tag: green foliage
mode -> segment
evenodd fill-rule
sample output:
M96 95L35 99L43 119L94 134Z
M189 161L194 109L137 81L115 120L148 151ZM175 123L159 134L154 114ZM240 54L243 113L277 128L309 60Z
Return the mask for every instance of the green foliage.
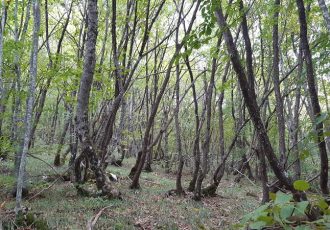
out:
M15 222L14 220L14 224L9 220L5 221L4 225L4 229L16 229L17 227L20 229L33 229L31 228L38 230L48 230L50 229L48 225L47 221L43 220L42 218L38 217L32 213L28 212L29 213L23 213L21 212L16 218Z
M298 180L293 183L295 184L293 184L295 189L299 191L305 191L309 189L310 187L309 183L303 180Z
M0 191L5 188L12 188L14 185L16 180L14 176L8 175L1 175L0 178Z
M313 229L317 227L324 229L330 226L328 222L329 216L329 206L324 199L320 196L316 196L316 202L302 201L298 202L294 202L292 194L286 194L280 191L275 194L274 193L270 193L271 201L261 206L252 212L244 216L244 217L239 224L234 226L235 228L240 229L258 229L269 228L276 227L274 228L292 229L292 225L296 227L293 229ZM312 205L320 209L323 214L322 218L316 221L309 221L308 214L310 211ZM309 188L309 184L305 181L299 180L294 182L294 187L298 190L305 191Z
M11 143L9 138L5 136L0 136L0 159L3 158L7 158L9 153L13 151L14 149L12 143Z

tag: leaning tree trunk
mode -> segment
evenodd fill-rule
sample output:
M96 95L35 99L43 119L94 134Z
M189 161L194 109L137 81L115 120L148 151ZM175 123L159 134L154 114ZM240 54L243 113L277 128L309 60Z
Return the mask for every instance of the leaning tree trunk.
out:
M38 40L39 36L40 24L40 12L38 0L35 0L33 9L34 13L34 19L33 38L32 49L30 63L30 76L29 93L26 107L25 124L25 128L24 141L23 148L20 161L20 165L17 180L16 203L15 211L17 215L21 213L22 209L22 192L24 184L25 173L28 149L31 136L32 126L32 118L34 99L35 91L36 87L37 69Z
M280 166L278 159L277 159L271 144L264 125L261 118L260 113L256 99L256 94L249 86L245 72L240 61L240 57L238 53L237 49L233 41L233 38L227 24L224 16L222 10L221 6L215 9L215 14L217 21L219 25L224 31L224 35L228 51L234 69L237 75L243 96L254 126L256 131L258 135L258 138L266 156L277 178L295 195L295 199L299 200L301 196L294 188L291 179L287 177Z
M315 80L313 65L312 60L312 56L310 51L308 39L307 34L307 24L305 12L305 8L303 0L296 0L299 15L300 31L300 39L301 43L306 65L307 79L308 89L312 107L313 117L313 123L315 123L315 127L317 135L317 140L320 153L321 168L320 177L320 186L323 194L329 194L328 183L328 158L326 149L326 145L323 133L323 121L318 119L321 115L321 110L318 97Z
M112 188L110 184L110 180L106 174L102 169L99 164L99 160L97 155L93 147L89 132L88 108L89 102L90 93L95 69L96 55L95 51L98 31L98 17L97 0L88 0L87 12L88 14L88 25L87 38L84 55L84 59L83 72L80 83L80 87L78 95L78 99L76 117L77 134L81 143L81 152L88 160L95 175L96 182L97 188L101 190L102 194L108 196L108 198L116 197L120 195L119 192Z

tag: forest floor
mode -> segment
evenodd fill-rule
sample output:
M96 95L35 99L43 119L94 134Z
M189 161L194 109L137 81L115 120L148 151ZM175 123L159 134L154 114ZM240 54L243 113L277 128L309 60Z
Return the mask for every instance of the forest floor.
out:
M72 183L59 180L52 182L47 182L47 177L54 176L54 171L42 161L29 157L27 168L29 174L30 192L29 196L24 202L24 206L29 208L30 212L35 212L48 222L49 226L53 229L86 229L87 224L101 209L105 208L96 224L96 229L227 229L260 204L260 187L252 184L243 178L239 184L233 182L233 178L224 177L219 186L216 197L204 198L199 202L191 199L192 193L182 197L172 196L166 196L166 192L175 188L175 173L165 174L160 166L154 165L155 171L150 173L144 172L141 177L141 190L129 190L130 180L127 176L134 161L133 159L125 159L122 167L109 166L109 171L117 175L119 179L115 186L121 191L123 200L109 200L101 198L84 197L77 195L76 189ZM15 179L12 175L13 165L13 159L0 163L0 218L4 217L9 210L13 210L15 200L9 195L14 183ZM51 164L54 155L50 153L46 154L35 151L34 154ZM186 188L190 178L184 175L183 181ZM65 171L66 167L55 168L59 173ZM41 191L40 195L34 196Z

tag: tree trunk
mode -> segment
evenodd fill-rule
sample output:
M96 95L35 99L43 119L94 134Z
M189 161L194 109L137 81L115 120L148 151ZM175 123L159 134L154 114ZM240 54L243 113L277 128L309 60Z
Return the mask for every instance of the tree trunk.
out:
M85 50L84 55L84 59L83 72L80 83L80 87L78 95L78 100L76 116L77 133L81 143L81 154L86 156L91 166L91 168L95 175L96 183L98 189L101 190L102 194L110 198L121 196L119 192L111 187L110 180L99 164L99 160L95 151L93 147L89 133L88 107L91 88L93 80L94 70L95 72L96 53L95 53L98 30L98 17L97 0L88 0L87 12L88 14L88 25L87 38Z
M274 22L272 36L273 34L273 71L272 75L273 77L274 89L276 101L276 112L277 116L278 134L279 148L280 158L280 162L285 169L286 157L285 134L285 120L284 115L283 100L281 94L279 76L279 39L278 26L278 22L280 7L280 0L275 0L274 5L274 11L273 18Z
M4 87L3 74L3 69L4 71L3 64L3 50L4 36L5 22L7 17L6 15L7 13L6 4L4 0L2 0L2 5L1 9L2 13L0 28L0 114L3 114L5 109L5 99L7 92L6 88ZM2 127L3 119L1 115L0 120L0 137L2 137Z
M176 145L178 156L178 164L176 180L176 192L179 196L180 195L184 193L181 180L184 163L183 158L182 151L181 130L179 118L180 104L180 75L179 64L176 64L176 84L175 88L176 92L175 96L176 102L175 115L175 120L176 140ZM178 38L178 33L177 36Z
M317 135L317 139L320 155L321 166L320 171L320 186L323 194L329 194L328 183L328 158L327 154L325 141L323 133L323 121L318 119L321 115L321 110L318 97L315 80L313 65L312 60L312 56L310 51L308 39L307 34L307 24L305 12L305 8L303 0L296 0L299 15L300 31L300 39L305 60L306 65L307 79L308 89L311 102L312 106L313 118L313 123L315 124L315 128Z
M151 129L153 125L160 102L164 94L171 75L171 70L174 63L184 43L180 43L180 44L176 46L175 52L171 58L168 65L164 80L159 90L159 92L153 105L151 109L150 117L149 117L143 139L142 147L142 151L141 158L131 184L130 188L134 189L138 189L140 187L139 182L140 175L142 171L148 149L149 137ZM195 7L190 23L187 33L189 34L192 29L192 26L196 18L196 16L199 6L201 2L202 1L198 0ZM178 21L177 25L179 26L181 22L180 21L180 15Z
M202 199L201 198L202 192L202 183L207 174L208 165L210 148L211 136L211 128L212 106L212 102L213 90L215 82L215 78L217 67L217 58L216 57L212 58L212 65L210 81L208 86L207 89L205 97L206 113L206 128L205 139L203 143L202 150L203 155L202 156L202 162L200 171L197 179L196 186L194 191L194 195L193 199L198 200ZM222 38L221 35L218 39L216 47L218 51L221 43Z
M301 95L301 86L302 85L298 84L295 95L295 100L293 116L293 120L291 126L291 146L294 157L295 162L294 163L294 178L295 180L299 180L301 175L301 166L299 150L298 145L299 119L299 115ZM298 62L299 64L297 74L297 80L298 82L302 79L303 62L301 44L300 42L300 45L298 57Z
M21 155L19 171L17 179L16 205L15 209L16 215L20 214L22 210L22 192L24 185L25 173L28 149L31 136L32 126L32 117L34 100L34 96L36 87L37 69L38 40L39 36L40 24L40 13L39 4L38 0L35 0L33 8L34 16L33 41L32 45L32 49L30 63L30 80L29 91L26 109L25 122L25 129L23 149Z
M70 106L72 105L67 105L67 113L68 111L67 117L64 124L63 130L61 134L57 149L57 150L54 161L54 165L56 166L60 166L62 162L63 163L64 163L61 159L61 151L65 141L65 137L70 125L70 123L72 119L72 110L73 110Z
M223 103L225 94L224 90L222 90L219 96L218 106L219 114L219 153L221 161L219 165L215 171L213 175L213 183L209 186L203 189L202 191L203 195L210 196L211 196L215 195L216 191L225 172L225 165L227 157L225 155L224 127L223 108ZM224 74L222 78L222 85L224 85L226 81L230 65L230 62L228 62L225 68Z
M34 135L35 133L41 117L47 96L47 93L51 83L52 79L53 76L49 76L44 86L41 87L39 94L39 99L37 103L35 104L36 108L34 118L34 123L32 128L31 135L30 146L33 146ZM72 12L73 1L72 1L69 9L67 18L63 27L59 41L57 45L56 56L55 62L53 66L52 61L51 57L50 59L49 66L51 68L57 69L59 63L57 62L59 61L58 57L61 51L62 43L70 20L71 10Z
M193 148L194 163L194 167L193 176L189 184L188 191L193 192L195 188L199 170L200 168L200 143L199 145L200 139L200 130L199 132L200 121L198 109L198 103L196 90L194 81L193 74L189 60L189 56L185 58L185 63L188 69L189 74L192 87L193 99L194 105L195 125L195 134Z
M251 90L248 83L246 75L242 66L240 62L240 58L232 37L231 33L229 29L223 14L221 6L219 6L215 11L216 18L220 28L224 29L224 35L228 51L234 69L237 75L243 96L250 115L256 131L258 135L260 143L269 162L275 174L280 181L291 191L296 195L296 199L299 199L299 195L293 187L292 181L285 175L278 161L271 145L270 141L263 123L261 119L260 112L257 104L255 92Z

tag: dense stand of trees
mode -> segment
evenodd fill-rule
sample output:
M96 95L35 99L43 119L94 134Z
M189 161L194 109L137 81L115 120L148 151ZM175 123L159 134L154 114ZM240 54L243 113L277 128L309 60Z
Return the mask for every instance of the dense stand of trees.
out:
M78 191L82 189L78 184L86 182L91 176L87 172L90 167L101 195L113 198L122 196L109 179L107 168L109 164L121 166L128 157L136 160L129 174L132 189L140 188L140 178L142 171L152 172L154 162L162 161L166 173L176 172L176 187L173 192L180 195L188 191L193 192L195 201L215 194L225 172L235 174L237 183L244 175L250 180L261 181L263 193L263 202L269 201L269 192L284 189L291 192L297 201L306 199L305 194L294 187L294 180L319 177L319 187L322 194L328 195L328 166L330 111L328 94L330 87L329 72L330 26L329 9L324 0L313 2L300 0L292 1L262 1L152 0L93 0L60 2L48 0L41 2L37 0L21 1L1 1L0 51L0 158L15 157L17 185L14 189L17 199L17 213L21 210L22 191L26 189L26 161L30 149L42 144L57 145L54 166L68 164L71 181L76 183ZM190 172L189 185L184 184L182 180L184 170ZM311 174L306 170L312 163L319 168Z

